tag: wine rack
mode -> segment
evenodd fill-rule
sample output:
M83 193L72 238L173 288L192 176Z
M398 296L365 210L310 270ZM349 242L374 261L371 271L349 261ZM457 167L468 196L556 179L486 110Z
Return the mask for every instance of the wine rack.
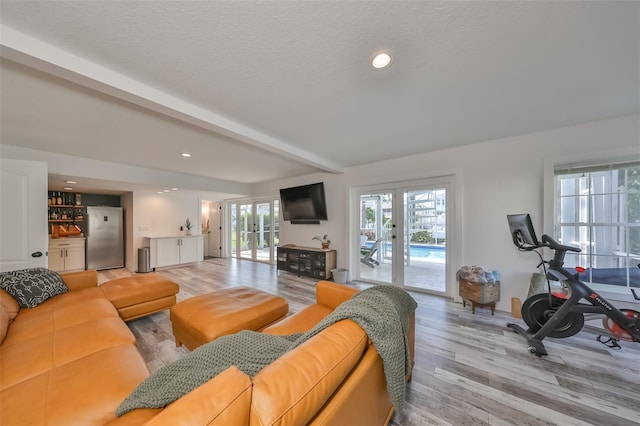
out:
M47 218L49 223L52 224L49 231L52 235L52 237L57 236L60 232L63 236L68 233L72 235L79 234L83 231L80 226L71 226L74 225L81 225L85 217L85 207L82 203L82 195L77 193L53 191L49 191L48 196L48 209Z

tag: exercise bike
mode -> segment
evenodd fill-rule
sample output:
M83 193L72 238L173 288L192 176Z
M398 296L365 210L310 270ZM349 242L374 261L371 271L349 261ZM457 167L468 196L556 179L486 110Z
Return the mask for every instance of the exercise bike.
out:
M514 243L520 251L534 251L540 256L547 280L549 292L533 295L524 302L521 310L523 319L528 326L527 330L513 322L506 325L525 338L529 345L529 351L539 357L548 355L542 341L545 337L562 338L573 336L583 329L598 334L597 340L613 349L620 349L619 340L640 342L640 312L629 309L618 309L602 296L590 288L579 279L579 273L584 272L584 268L576 268L577 273L572 273L564 268L564 259L567 252L581 252L579 248L561 245L548 235L542 235L542 243L537 241L530 216L526 215L507 215ZM546 247L554 251L553 260L545 261L536 249ZM585 325L585 320L602 319L603 328ZM564 291L556 292L551 290L550 280L558 281ZM630 289L635 300L640 300L634 289ZM581 303L582 298L590 303Z

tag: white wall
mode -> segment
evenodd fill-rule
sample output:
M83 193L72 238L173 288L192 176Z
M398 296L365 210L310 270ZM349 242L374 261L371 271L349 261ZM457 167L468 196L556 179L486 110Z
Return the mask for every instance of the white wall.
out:
M257 185L254 191L255 197L266 196L272 196L279 197L279 189L281 188L319 182L324 182L327 207L328 221L321 221L319 225L297 225L281 221L280 226L280 245L291 244L320 248L321 242L312 240L314 236L323 236L327 234L331 242L330 248L338 250L338 266L346 266L346 253L341 251L347 247L347 189L345 175L340 175L325 173L320 173Z
M189 218L193 226L191 231L193 235L201 235L201 197L188 192L174 191L160 195L155 192L135 191L133 195L133 203L135 207L133 210L132 249L134 256L132 260L132 267L126 266L132 270L137 270L137 249L144 246L144 237L180 236L180 226L184 226L186 219Z
M121 205L124 211L125 239L125 267L130 270L133 271L137 270L137 250L133 250L134 222L134 218L133 193L128 193L120 197Z
M531 275L539 261L535 255L519 253L513 245L507 226L506 215L510 213L530 213L539 234L552 232L548 223L543 224L543 213L553 201L551 194L544 198L545 160L576 155L583 157L590 153L599 158L640 151L640 115L636 114L558 129L530 134L451 149L349 168L344 175L313 175L259 185L254 192L261 195L275 194L279 188L324 180L328 204L328 221L316 226L281 224L281 242L310 246L312 235L328 233L332 241L332 248L338 249L338 265L347 265L347 209L348 187L433 177L455 173L459 184L456 190L461 191L460 223L447 224L462 232L461 265L480 265L501 271L501 299L496 308L510 312L512 296L525 300Z

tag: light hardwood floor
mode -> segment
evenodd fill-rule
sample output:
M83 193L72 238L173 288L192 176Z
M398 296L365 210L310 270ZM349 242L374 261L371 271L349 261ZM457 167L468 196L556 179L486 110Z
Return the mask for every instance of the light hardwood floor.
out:
M412 293L418 304L416 316L416 363L412 382L408 385L406 409L393 415L392 425L640 425L640 344L622 341L623 351L614 351L597 342L592 334L582 332L570 338L544 340L550 356L539 359L528 352L526 341L506 327L506 323L517 321L508 314L499 311L492 317L488 309L477 309L474 316L470 308L439 297ZM163 270L159 273L180 284L178 301L219 288L245 285L280 295L289 301L291 314L313 302L315 281L285 273L278 274L274 266L233 259L209 259L200 263ZM185 355L186 349L175 347L167 311L128 322L137 339L138 346L152 371ZM99 272L100 282L132 274L124 269ZM366 285L354 284L362 289Z

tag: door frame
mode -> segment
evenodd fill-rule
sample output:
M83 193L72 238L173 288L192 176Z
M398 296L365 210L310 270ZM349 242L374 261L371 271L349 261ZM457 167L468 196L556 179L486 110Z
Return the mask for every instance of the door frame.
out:
M349 264L355 280L359 278L360 245L359 230L360 195L375 192L392 192L394 196L393 215L396 226L396 242L393 246L393 254L394 262L404 262L403 254L398 255L403 248L400 244L404 237L404 221L402 196L398 200L398 195L406 191L443 186L447 187L447 205L446 210L447 226L446 231L447 247L445 275L445 293L435 293L452 299L456 297L457 289L456 273L462 264L462 240L463 230L461 176L460 171L456 170L448 173L431 177L424 177L411 180L398 181L351 187L349 191ZM394 265L392 275L392 284L412 291L430 293L430 291L404 285L402 271L398 272L398 268Z

